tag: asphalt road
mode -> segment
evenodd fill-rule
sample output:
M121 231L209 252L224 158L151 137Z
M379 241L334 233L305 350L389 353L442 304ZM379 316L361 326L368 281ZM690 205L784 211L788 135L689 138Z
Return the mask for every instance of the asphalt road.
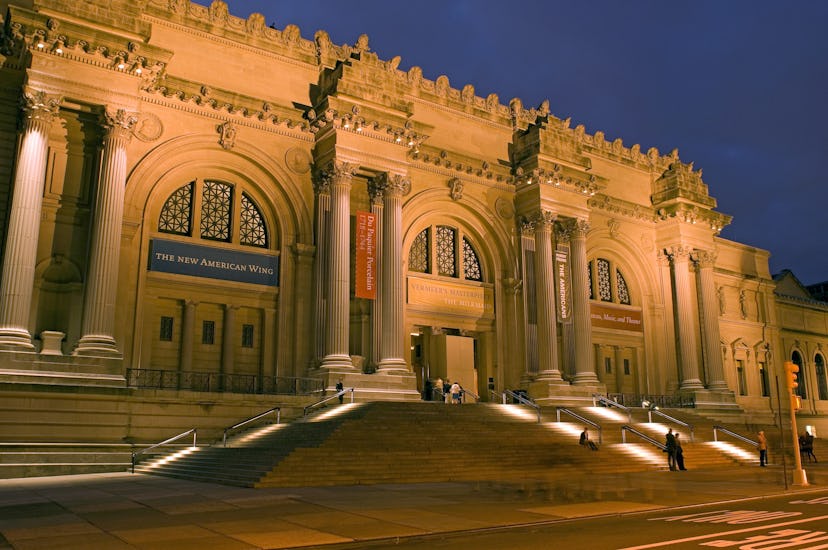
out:
M574 549L597 550L692 549L727 548L742 550L807 550L828 549L828 489L810 492L686 507L642 513L619 514L484 531L462 532L404 539L397 539L350 545L326 546L328 550L349 548L418 550L448 548L455 550L513 550L569 550Z

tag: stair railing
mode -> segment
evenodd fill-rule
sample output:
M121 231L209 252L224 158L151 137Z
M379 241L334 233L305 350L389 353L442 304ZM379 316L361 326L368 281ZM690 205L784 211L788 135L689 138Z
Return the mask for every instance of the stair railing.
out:
M350 401L352 404L354 401L354 392L356 388L352 387L341 390L330 396L326 397L321 400L306 406L303 410L303 416L307 416L308 412L314 408L318 406L322 405L330 401L345 395L346 393L350 392L351 396Z
M471 396L475 401L475 402L479 402L481 397L472 391L463 388L462 393L462 399L464 403L466 400L466 396L467 394Z
M131 459L131 471L134 475L135 470L136 458L140 455L162 446L169 444L189 435L192 434L193 438L192 447L197 447L197 428L193 428L191 429L151 446L138 451L133 451Z
M507 405L507 399L510 398L514 401L516 401L520 404L529 406L535 409L537 415L538 423L541 423L541 407L536 403L526 396L508 389L507 389L502 392L502 403Z
M667 450L666 449L666 445L656 440L648 435L643 433L629 425L626 425L621 428L622 432L622 442L627 444L626 437L626 433L629 432L637 436L656 447L663 451Z
M654 413L674 423L681 425L689 429L690 435L690 441L693 442L694 440L694 429L693 425L666 414L659 410L655 409L648 409L648 419L649 423L653 423L652 416Z
M754 446L758 448L759 444L758 442L730 430L722 426L718 425L713 425L713 433L714 441L718 441L718 432L720 431L746 443Z
M618 408L626 412L629 422L632 422L631 413L629 408L617 402L602 395L594 393L592 396L593 400L593 406L598 406L598 403L601 403L607 407L611 408L613 407Z
M238 423L224 429L222 441L222 446L226 448L227 442L227 437L229 432L262 418L276 411L276 424L280 424L280 407L274 407L262 413L244 420Z
M602 426L598 423L583 416L567 408L560 407L556 411L557 422L561 422L561 413L568 414L582 423L589 425L598 430L599 444L602 444Z

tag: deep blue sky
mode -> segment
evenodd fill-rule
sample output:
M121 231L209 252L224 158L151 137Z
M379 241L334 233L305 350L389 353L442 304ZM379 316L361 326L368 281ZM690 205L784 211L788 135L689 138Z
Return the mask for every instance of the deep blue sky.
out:
M232 14L244 18L258 11L279 29L294 23L310 40L317 29L325 29L335 44L353 44L361 33L368 33L370 48L385 60L400 54L402 71L417 64L429 80L446 73L454 89L471 83L480 97L497 92L503 104L518 96L528 108L549 98L552 114L586 126L587 132L604 131L609 141L621 136L627 147L639 142L643 151L654 145L664 154L678 147L681 159L703 170L703 179L718 202L717 210L735 217L722 237L771 251L771 273L790 268L805 285L828 280L828 224L828 178L823 164L828 156L828 2L817 0L774 1L762 0L590 0L420 0L412 3L387 0L227 0Z

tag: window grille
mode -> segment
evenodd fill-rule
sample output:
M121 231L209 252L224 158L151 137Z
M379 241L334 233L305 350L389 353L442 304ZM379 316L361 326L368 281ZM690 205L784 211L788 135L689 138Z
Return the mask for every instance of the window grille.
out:
M262 215L256 206L246 193L242 193L240 219L240 240L241 244L265 248L267 247L267 240L266 227Z
M617 288L618 300L620 304L630 305L630 298L627 286L624 278L620 271L616 270L616 276Z
M411 246L409 253L409 270L416 272L425 273L429 272L429 230L425 229L416 236Z
M464 236L463 241L463 269L465 279L475 281L482 281L482 274L478 257L475 251L469 242Z
M162 232L183 235L190 235L191 229L192 205L193 182L181 187L172 193L163 206L159 217L158 230Z
M231 230L232 185L211 181L205 181L203 186L202 195L201 224L200 230L202 238L220 241L229 241L231 237Z
M242 327L242 347L247 348L254 348L254 325L250 324L244 324Z
M215 341L215 322L210 320L205 320L202 324L202 344L209 345L213 345Z
M610 302L612 301L612 297L610 279L610 265L608 261L604 259L597 259L598 281L598 288L600 299L601 301Z
M443 276L456 277L457 275L455 249L455 230L447 226L437 226L437 260L438 274Z
M162 316L160 320L160 334L159 339L162 341L172 341L173 335L173 324L174 320L173 317Z

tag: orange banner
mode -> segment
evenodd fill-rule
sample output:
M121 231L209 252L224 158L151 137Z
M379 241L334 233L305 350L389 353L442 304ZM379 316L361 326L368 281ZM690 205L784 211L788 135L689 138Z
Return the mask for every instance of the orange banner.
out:
M376 215L370 212L357 211L356 216L356 260L355 297L376 300L376 271L375 267L376 253Z
M592 327L615 329L639 332L643 332L642 318L642 314L640 310L632 309L624 309L602 304L590 303L591 323Z

